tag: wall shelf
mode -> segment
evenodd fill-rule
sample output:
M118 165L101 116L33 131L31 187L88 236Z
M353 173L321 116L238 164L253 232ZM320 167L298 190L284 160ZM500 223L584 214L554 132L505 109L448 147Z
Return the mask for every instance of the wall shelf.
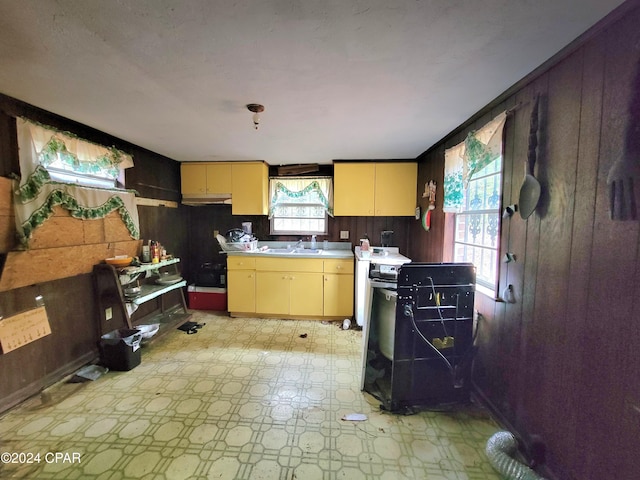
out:
M134 328L139 325L160 323L160 329L153 340L185 323L192 315L188 313L183 289L187 283L183 278L169 284L156 284L157 279L170 268L174 274L179 274L177 265L180 261L179 257L152 264L144 264L134 267L116 268L112 265L102 264L95 265L93 271L99 312L100 326L99 330L101 335L120 328ZM133 297L127 297L124 293L123 281L131 277L136 278L141 288L140 294ZM135 314L139 306L153 301L157 303L151 313L138 317ZM179 299L168 303L165 296L172 291L179 291Z

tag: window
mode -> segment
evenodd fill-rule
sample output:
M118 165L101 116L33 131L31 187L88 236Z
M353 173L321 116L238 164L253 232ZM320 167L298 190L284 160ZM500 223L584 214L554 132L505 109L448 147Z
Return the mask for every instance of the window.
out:
M502 135L506 117L505 111L479 130L470 132L465 141L445 151L444 211L455 214L453 245L444 246L453 250L453 262L472 262L476 268L476 282L478 290L495 297L498 287L500 212L502 189Z
M92 143L65 132L18 117L16 121L20 169L19 187L14 191L14 212L16 220L17 235L22 246L27 249L33 231L53 215L56 206L66 209L73 218L88 220L102 219L115 210L119 213L132 238L139 239L139 222L134 191L116 188L118 178L124 178L123 169L133 167L133 160L131 156L113 147L108 147ZM107 187L103 188L90 188L86 187Z
M271 234L278 235L295 235L328 234L328 214L332 214L332 187L331 178L323 177L301 177L289 178L275 177L270 179L270 212Z
M113 147L102 146L79 138L68 132L63 132L48 126L39 124L25 119L19 119L17 124L23 145L29 146L21 158L21 171L35 172L39 170L42 175L50 177L52 181L91 187L117 188L119 182L124 184L124 169L133 167L133 160L131 156Z
M45 166L49 175L53 181L67 183L72 183L86 187L116 188L119 180L124 185L124 170L113 173L98 169L94 171L83 171L76 162L65 162L64 156L58 152L56 160Z
M472 262L476 267L476 283L489 289L494 293L496 292L499 239L501 185L502 157L499 157L473 175L465 191L462 210L455 214L454 262Z

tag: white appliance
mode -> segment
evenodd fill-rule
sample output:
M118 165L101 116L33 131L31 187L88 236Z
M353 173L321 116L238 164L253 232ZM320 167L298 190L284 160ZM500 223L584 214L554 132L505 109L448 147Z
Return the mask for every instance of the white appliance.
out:
M398 247L370 247L369 252L362 252L358 245L354 250L356 261L355 284L355 317L357 324L363 328L362 366L361 389L364 389L367 350L369 341L369 335L371 308L374 288L389 289L395 289L397 284L397 272L399 267L406 263L410 263L411 259L400 254Z

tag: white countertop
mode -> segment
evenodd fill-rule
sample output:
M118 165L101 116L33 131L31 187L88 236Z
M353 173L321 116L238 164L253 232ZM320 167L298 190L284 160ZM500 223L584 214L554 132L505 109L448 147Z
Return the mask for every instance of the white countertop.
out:
M367 257L362 251L358 245L355 249L355 257L360 261L367 261L375 264L400 265L411 262L411 259L400 254L398 247L370 247L370 253Z
M318 241L316 249L310 249L310 242L303 242L305 249L295 249L296 243L294 242L258 242L258 250L248 251L226 251L227 255L234 256L275 257L300 258L330 258L345 259L354 258L354 254L351 250L351 244L344 242L329 242L327 250L323 249L323 241ZM290 251L295 250L295 252Z

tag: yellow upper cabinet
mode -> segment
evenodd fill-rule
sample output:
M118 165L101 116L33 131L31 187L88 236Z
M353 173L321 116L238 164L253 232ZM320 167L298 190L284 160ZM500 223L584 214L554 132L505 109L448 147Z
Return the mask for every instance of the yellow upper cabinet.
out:
M181 163L181 191L183 195L188 194L199 194L203 195L206 194L206 182L207 178L206 171L207 166L203 164L191 164Z
M417 184L417 162L339 162L334 164L334 215L339 216L413 216L415 212Z
M206 177L207 187L207 193L212 194L226 194L231 193L232 173L232 165L229 163L219 163L215 164L207 165Z
M237 215L264 215L268 214L268 165L263 162L238 162L232 164L232 214Z
M414 216L417 203L417 163L376 163L375 190L375 216Z
M210 195L212 203L216 196L231 194L232 214L243 215L266 215L268 211L268 165L263 162L218 162L214 163L194 162L181 163L181 189L183 197L205 199Z
M375 192L375 163L370 163L334 163L334 215L339 216L373 216L375 212L374 210Z
M231 193L231 182L232 176L231 163L181 163L181 189L183 195L206 195Z

